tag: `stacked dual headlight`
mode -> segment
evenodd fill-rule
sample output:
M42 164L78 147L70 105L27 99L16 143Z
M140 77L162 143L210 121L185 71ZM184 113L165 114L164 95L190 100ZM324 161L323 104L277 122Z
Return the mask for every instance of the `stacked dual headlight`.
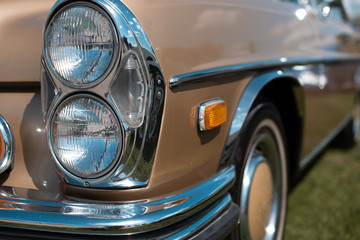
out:
M52 119L51 124L51 144L54 152L57 158L66 169L75 175L84 178L92 178L100 176L108 172L114 166L116 158L121 146L121 133L119 124L113 111L103 102L98 99L87 96L76 95L67 99L58 106Z
M44 34L44 51L46 62L56 81L61 82L57 86L59 94L57 102L49 118L48 135L50 146L54 157L63 169L75 177L83 179L92 179L102 177L114 169L118 164L123 146L124 125L136 128L141 126L144 119L147 90L147 84L140 70L140 65L135 54L128 54L122 60L125 64L120 64L122 50L117 31L112 20L101 8L81 2L67 5L54 14L48 23ZM119 74L116 69L119 65L123 66ZM102 89L96 91L92 88Z
M77 87L87 87L95 84L102 79L111 64L116 48L116 34L110 20L100 11L87 6L75 6L64 9L56 14L52 19L46 32L46 48L48 56L56 72L65 83Z

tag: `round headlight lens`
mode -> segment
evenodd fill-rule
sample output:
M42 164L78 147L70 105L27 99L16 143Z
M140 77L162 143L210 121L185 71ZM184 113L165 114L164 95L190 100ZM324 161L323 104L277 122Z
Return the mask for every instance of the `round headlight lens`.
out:
M48 57L53 68L62 79L66 83L76 87L86 87L93 84L105 74L111 63L115 49L115 34L113 24L102 11L86 6L75 5L71 7L65 8L53 17L48 26L45 35L45 50Z
M69 98L59 105L54 114L51 121L51 126L50 137L53 151L57 159L64 168L72 174L82 178L94 178L102 176L111 170L115 164L121 147L121 133L119 123L113 111L102 100L86 95L76 95Z

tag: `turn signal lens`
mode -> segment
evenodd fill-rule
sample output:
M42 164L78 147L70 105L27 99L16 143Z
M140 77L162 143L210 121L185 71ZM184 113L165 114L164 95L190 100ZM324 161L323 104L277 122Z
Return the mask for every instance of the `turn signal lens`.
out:
M224 123L226 120L227 111L226 104L223 100L219 99L215 100L214 100L201 104L199 110L199 122L200 130L203 131L212 129L217 127Z
M205 117L204 122L205 120L205 128L207 129L211 129L216 127L220 125L226 121L226 104L224 103L216 103L205 108Z

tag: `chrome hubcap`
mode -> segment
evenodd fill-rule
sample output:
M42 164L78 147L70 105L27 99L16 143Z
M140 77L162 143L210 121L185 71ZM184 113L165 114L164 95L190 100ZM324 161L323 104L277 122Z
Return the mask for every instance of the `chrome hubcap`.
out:
M242 239L250 239L254 240L261 239L276 239L278 236L279 226L283 225L284 213L283 201L284 197L284 187L283 182L282 163L286 160L284 159L283 145L278 143L281 139L278 129L274 123L269 120L265 120L259 126L251 140L250 146L246 156L246 164L244 170L240 199L241 208L240 213L240 231ZM275 125L275 129L271 128Z

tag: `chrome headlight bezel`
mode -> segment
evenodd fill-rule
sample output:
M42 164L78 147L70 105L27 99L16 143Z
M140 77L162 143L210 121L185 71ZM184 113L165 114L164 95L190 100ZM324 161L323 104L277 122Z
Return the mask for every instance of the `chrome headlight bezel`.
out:
M63 82L49 64L44 49L42 61L41 91L43 114L48 134L50 130L50 120L56 107L68 97L77 94L89 94L100 98L113 109L121 126L122 134L122 150L119 155L117 162L113 169L104 175L90 179L77 177L63 169L61 165L57 164L60 177L67 183L77 186L100 188L123 188L144 187L148 184L152 170L160 129L165 96L165 81L159 63L148 38L139 22L129 9L121 1L101 0L85 2L79 1L59 0L53 8L46 23L44 33L52 17L60 10L68 5L90 4L102 9L112 20L116 29L119 43L118 51L112 68L102 81L90 87L84 88L71 86ZM143 104L144 114L143 119L133 124L123 117L119 107L119 99L115 97L117 83L122 77L122 72L125 68L126 61L131 58L137 61L139 74L144 80L145 92Z
M1 174L9 169L12 169L12 167L14 163L14 159L15 143L13 131L8 123L2 115L0 115L0 168L0 174Z
M60 16L64 12L71 8L78 7L86 7L91 8L100 13L110 23L112 31L113 43L114 44L113 49L112 57L106 69L101 76L100 76L95 80L89 83L86 83L82 85L77 85L73 83L66 79L58 73L54 64L51 60L48 49L47 42L44 38L43 42L44 58L46 63L49 67L50 71L63 83L73 88L79 88L84 89L91 88L97 85L103 81L114 69L115 64L119 61L121 49L121 42L119 39L118 32L114 24L113 20L102 8L95 4L91 4L87 2L80 1L76 1L59 7L60 8L47 18L49 19L45 26L43 34L45 38L49 30L54 19Z
M88 180L101 178L112 173L119 164L120 155L123 147L122 143L123 141L123 130L115 112L113 110L105 101L93 95L84 93L80 93L69 96L59 103L56 107L53 114L51 116L48 123L48 128L49 130L47 135L50 149L51 152L55 158L56 163L61 170L71 176L81 181L84 179ZM98 172L99 173L95 173L90 177L86 177L84 173L81 177L81 175L77 174L70 170L68 166L66 166L60 156L58 151L55 146L54 131L54 124L55 118L57 113L60 108L65 106L71 101L75 99L80 99L78 98L89 99L98 103L102 105L112 114L119 129L119 136L118 136L120 140L117 149L116 153L110 164L104 169Z

